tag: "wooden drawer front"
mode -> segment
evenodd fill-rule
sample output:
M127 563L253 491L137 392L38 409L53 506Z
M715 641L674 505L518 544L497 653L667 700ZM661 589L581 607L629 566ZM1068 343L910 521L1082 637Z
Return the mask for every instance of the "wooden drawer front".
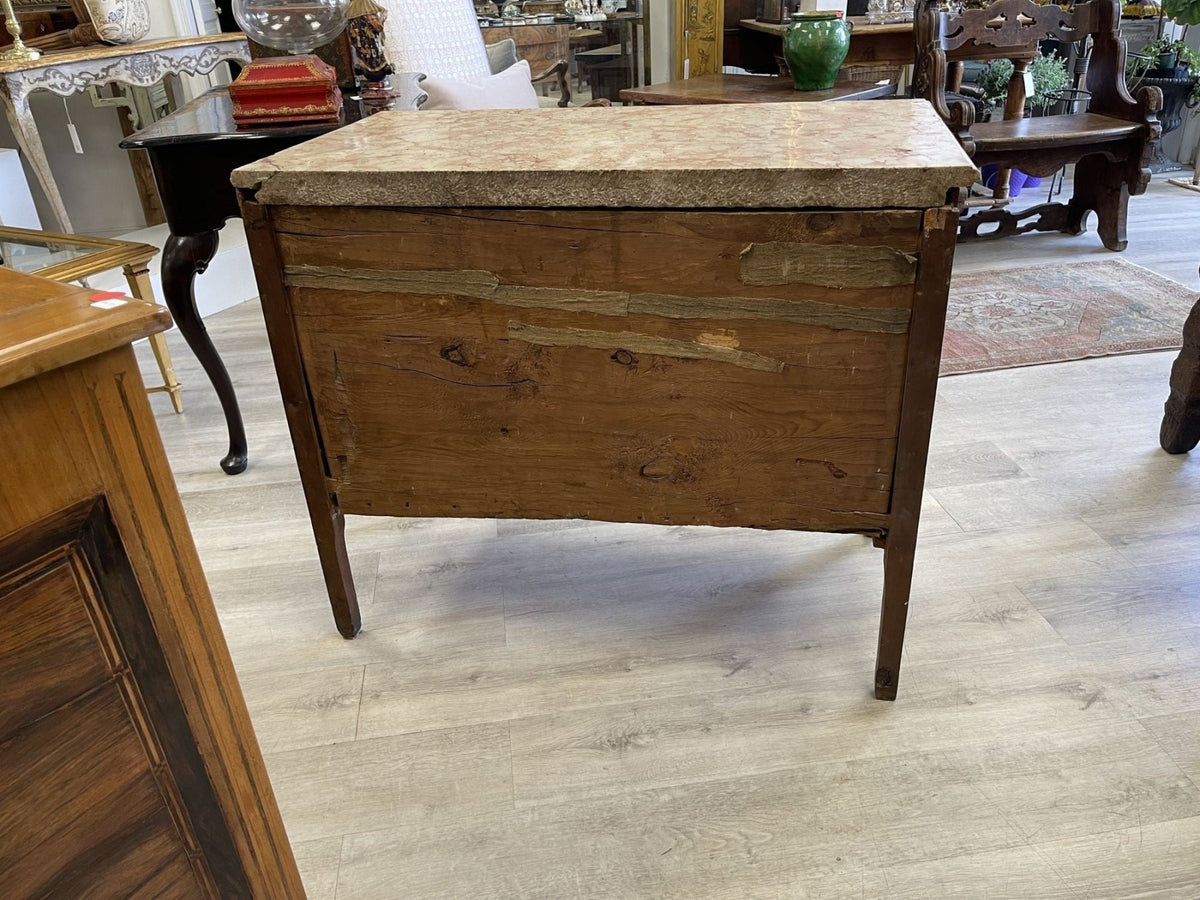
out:
M0 897L246 897L249 893L192 740L137 585L102 503L89 502L0 542L0 837L19 835L21 840L0 840Z
M569 48L568 28L564 25L549 24L545 25L505 26L482 29L485 44L495 44L507 39L514 39L518 58L528 60L533 68L533 74L538 74L540 66L568 58Z
M889 502L918 248L919 212L814 214L611 211L419 211L283 209L276 213L281 254L331 477L330 487L347 513L581 518L830 529L884 519Z

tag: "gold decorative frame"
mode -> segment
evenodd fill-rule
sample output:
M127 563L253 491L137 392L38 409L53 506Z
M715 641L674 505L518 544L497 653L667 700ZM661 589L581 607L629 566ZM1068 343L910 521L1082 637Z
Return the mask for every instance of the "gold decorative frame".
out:
M111 239L18 228L0 225L0 245L9 242L23 244L43 245L52 250L57 246L83 248L92 252L47 266L31 273L60 282L73 282L115 268L122 268L132 297L153 303L157 303L149 275L148 262L160 251L152 245ZM166 392L176 413L183 412L181 386L176 377L164 335L158 332L148 338L164 384L146 387L147 393Z

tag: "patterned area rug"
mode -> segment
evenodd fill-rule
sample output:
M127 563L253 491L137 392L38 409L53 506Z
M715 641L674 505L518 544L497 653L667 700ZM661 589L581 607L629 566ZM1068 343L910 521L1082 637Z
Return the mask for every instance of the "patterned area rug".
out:
M941 366L941 375L1015 367L1143 351L1179 348L1184 320L1197 298L1195 290L1119 258L1094 261L953 275Z

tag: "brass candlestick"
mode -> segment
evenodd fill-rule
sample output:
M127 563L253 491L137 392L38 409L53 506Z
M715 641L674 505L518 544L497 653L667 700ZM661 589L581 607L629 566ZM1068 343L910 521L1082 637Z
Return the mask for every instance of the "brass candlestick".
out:
M0 52L0 60L7 61L29 61L38 59L41 55L40 50L26 46L21 38L21 28L10 0L0 0L0 4L5 17L6 29L12 37L13 42L11 47Z

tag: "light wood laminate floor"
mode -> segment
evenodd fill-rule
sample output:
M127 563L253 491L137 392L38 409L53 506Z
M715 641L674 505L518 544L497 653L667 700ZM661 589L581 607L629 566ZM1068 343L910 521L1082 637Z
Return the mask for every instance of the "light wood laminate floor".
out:
M257 305L251 302L208 321L242 396L252 452L249 471L231 479L215 467L225 439L217 404L176 332L168 338L185 391L186 415L153 402L307 889L313 900L383 898L1197 898L1200 888L1200 458L1166 456L1156 445L1172 352L951 377L941 380L900 701L882 704L869 696L883 567L881 553L860 537L563 522L352 519L348 537L367 628L354 642L337 636L327 604ZM1148 196L1132 200L1128 259L1198 287L1200 196L1156 181ZM1110 257L1093 234L1078 238L1038 235L959 248L957 271Z

